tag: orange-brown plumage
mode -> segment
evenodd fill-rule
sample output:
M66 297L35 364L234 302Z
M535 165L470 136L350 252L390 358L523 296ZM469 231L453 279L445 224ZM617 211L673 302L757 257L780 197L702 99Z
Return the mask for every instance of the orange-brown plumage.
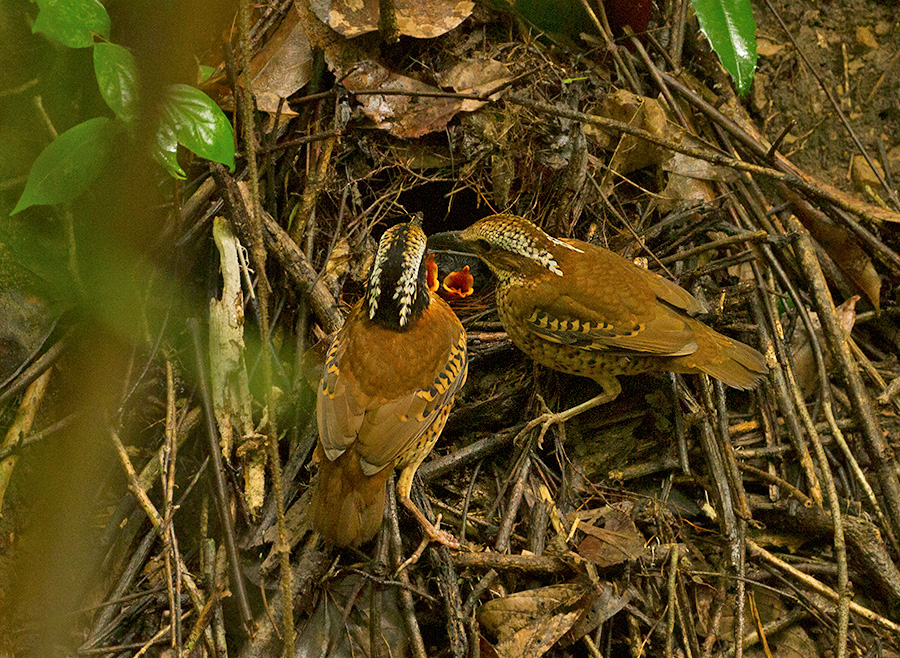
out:
M736 388L752 388L767 370L763 355L749 346L724 336L690 316L702 310L696 299L681 287L605 249L579 240L553 238L525 219L510 215L495 215L479 221L463 231L435 235L428 239L433 248L450 248L480 256L498 277L497 302L500 319L513 342L534 360L551 368L596 379L613 398L618 388L615 376L660 371L687 373L704 372Z
M359 545L372 538L380 526L384 505L384 485L393 467L403 468L398 484L399 500L414 513L432 537L453 545L452 538L434 529L408 498L414 472L433 447L445 423L455 395L467 377L465 331L449 305L428 289L424 252L425 236L416 224L402 224L385 234L373 270L365 297L356 304L330 347L317 399L317 414L320 438L315 452L320 471L312 500L311 516L314 528L329 542L342 546Z

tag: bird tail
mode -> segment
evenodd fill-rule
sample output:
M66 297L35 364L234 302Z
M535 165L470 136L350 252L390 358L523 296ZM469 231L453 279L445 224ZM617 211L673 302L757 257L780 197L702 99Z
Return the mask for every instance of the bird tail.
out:
M759 351L719 333L698 321L690 320L691 325L698 348L692 354L673 358L673 371L677 372L694 373L703 372L721 381L728 386L740 389L750 389L755 387L760 380L768 371L765 358Z
M363 474L358 455L350 448L334 461L328 459L319 445L315 452L315 459L319 462L318 477L313 491L311 505L311 520L313 528L328 542L343 547L361 545L375 536L381 524L385 506L385 484L391 472L389 467L371 476Z

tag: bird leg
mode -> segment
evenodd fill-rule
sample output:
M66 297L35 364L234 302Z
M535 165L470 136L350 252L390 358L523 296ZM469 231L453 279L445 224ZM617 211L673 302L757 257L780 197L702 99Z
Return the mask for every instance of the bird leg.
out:
M621 392L621 386L615 376L605 376L596 379L597 383L603 388L603 392L587 401L561 412L553 413L548 411L529 422L523 432L542 425L542 436L552 424L561 424L582 413L598 406L614 401Z
M402 470L397 485L398 501L411 512L419 522L430 541L435 541L450 549L458 550L462 547L453 535L440 529L430 522L419 508L413 502L410 497L413 477L420 463L416 463L405 466Z
M430 537L426 533L423 537L415 551L395 570L394 575L399 575L408 565L417 563L424 551L432 541ZM437 514L434 527L439 530L442 517L441 514Z

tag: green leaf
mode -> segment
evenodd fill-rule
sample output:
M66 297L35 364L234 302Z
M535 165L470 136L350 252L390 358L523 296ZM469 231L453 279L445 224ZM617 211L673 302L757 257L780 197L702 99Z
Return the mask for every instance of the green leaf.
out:
M110 32L110 19L103 5L97 0L36 0L40 10L33 26L33 32L41 32L67 46L74 48L83 48L93 46L93 35L96 34L108 39Z
M733 78L739 93L743 95L749 92L755 71L757 60L757 46L755 36L756 27L751 7L750 0L691 0L699 21L700 26L723 65Z
M113 141L113 122L110 118L98 117L79 124L60 135L41 152L32 166L23 193L11 214L17 213L33 205L51 205L74 199L82 193L92 181L98 177L108 161Z
M217 68L211 66L203 65L199 65L199 83L203 83L210 79L215 72Z
M165 122L161 122L156 134L156 144L152 151L152 155L157 162L174 178L182 180L186 180L186 174L177 161L177 140L173 131L172 127Z
M200 157L224 164L233 170L235 153L233 129L225 114L211 98L201 91L188 85L177 84L170 87L163 109L163 114L157 134L157 145L153 154L174 177L183 178L185 174L177 164L173 139Z
M135 117L137 99L137 71L134 59L130 52L121 46L110 43L97 43L94 48L93 56L96 78L102 96L112 111L124 121L129 122Z

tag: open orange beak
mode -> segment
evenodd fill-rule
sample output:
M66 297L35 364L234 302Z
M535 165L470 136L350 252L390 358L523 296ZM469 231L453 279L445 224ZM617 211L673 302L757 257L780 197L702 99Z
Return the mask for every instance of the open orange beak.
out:
M474 278L469 272L469 267L467 264L462 270L453 272L445 277L442 284L442 288L446 296L450 298L464 298L474 293Z
M426 257L427 283L430 292L437 292L439 288L438 281L438 268L434 260L433 254L429 253Z

